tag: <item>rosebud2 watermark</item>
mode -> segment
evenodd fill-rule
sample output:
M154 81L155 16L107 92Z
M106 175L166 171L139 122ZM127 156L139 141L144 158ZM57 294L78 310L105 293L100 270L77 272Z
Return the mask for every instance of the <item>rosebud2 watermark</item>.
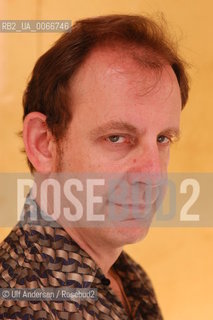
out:
M49 287L45 288L36 288L32 289L26 288L0 288L0 299L9 300L14 300L37 301L50 301L48 300L61 301L70 300L74 301L83 300L87 300L91 299L93 300L97 300L97 289L93 288L78 288L62 287L58 288Z
M141 174L135 175L134 179L129 179L121 174L73 174L69 173L53 174L47 177L39 175L33 177L28 174L1 174L0 176L1 211L0 226L5 227L12 226L19 221L25 223L26 212L30 217L27 223L40 224L42 218L47 224L61 219L70 226L85 227L108 227L126 223L126 227L128 227L127 221L134 220L142 225L152 222L152 227L213 227L213 217L212 212L213 200L212 195L213 173L179 173L169 174L167 179L163 177L147 177Z

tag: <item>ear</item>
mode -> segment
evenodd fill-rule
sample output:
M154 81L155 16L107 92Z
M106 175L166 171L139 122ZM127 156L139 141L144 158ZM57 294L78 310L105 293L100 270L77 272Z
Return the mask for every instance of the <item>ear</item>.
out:
M46 122L46 117L44 114L37 112L31 112L26 116L24 120L23 131L23 137L26 153L28 158L34 167L37 172L44 173L49 173L53 171L54 166L56 158L56 146L54 141L54 137L48 128Z

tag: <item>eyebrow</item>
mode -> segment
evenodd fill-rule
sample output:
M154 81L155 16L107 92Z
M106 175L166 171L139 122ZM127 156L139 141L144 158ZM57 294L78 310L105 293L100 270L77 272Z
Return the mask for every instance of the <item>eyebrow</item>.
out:
M108 131L115 130L119 130L123 131L123 130L136 135L139 134L143 134L143 130L142 132L137 129L136 127L131 124L127 122L119 121L114 121L112 120L94 129L90 132L90 136L93 138L97 137L97 136L106 134ZM179 128L173 127L168 127L160 132L159 135L162 134L167 134L172 136L178 140L180 137L180 132Z
M114 121L112 120L92 130L90 134L91 134L91 137L95 137L99 135L103 135L107 133L106 132L113 130L119 130L123 131L124 130L130 133L138 134L138 129L134 126L126 122L120 121Z
M170 127L165 129L158 135L164 134L172 136L177 141L179 140L181 136L181 132L180 132L179 128Z

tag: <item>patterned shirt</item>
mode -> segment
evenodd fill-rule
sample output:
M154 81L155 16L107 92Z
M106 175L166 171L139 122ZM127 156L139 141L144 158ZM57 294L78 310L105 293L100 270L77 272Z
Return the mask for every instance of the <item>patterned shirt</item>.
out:
M33 203L33 208L38 207L35 202L26 202L24 209L24 222L17 224L6 238L0 245L0 288L14 288L18 289L25 288L62 288L66 287L71 288L93 288L97 289L97 299L72 299L68 299L63 301L51 300L30 301L28 300L11 300L0 298L0 319L18 319L79 320L125 320L129 319L136 320L163 320L151 283L144 270L137 264L123 251L113 266L114 269L120 278L127 298L131 307L131 315L128 315L120 300L114 293L108 280L104 276L103 272L89 255L83 250L79 246L61 226L54 221L52 223L44 221L43 216L39 215L39 223L35 223L30 220L29 221Z

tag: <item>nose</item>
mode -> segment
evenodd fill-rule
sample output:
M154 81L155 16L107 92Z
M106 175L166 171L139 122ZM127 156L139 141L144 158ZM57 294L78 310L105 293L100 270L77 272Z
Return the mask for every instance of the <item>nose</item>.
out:
M134 154L132 154L130 159L128 159L127 179L130 184L134 184L139 183L148 184L153 186L161 184L162 180L165 176L167 172L167 159L164 158L168 155L162 155L157 144L155 145L147 145L142 148L137 149Z

